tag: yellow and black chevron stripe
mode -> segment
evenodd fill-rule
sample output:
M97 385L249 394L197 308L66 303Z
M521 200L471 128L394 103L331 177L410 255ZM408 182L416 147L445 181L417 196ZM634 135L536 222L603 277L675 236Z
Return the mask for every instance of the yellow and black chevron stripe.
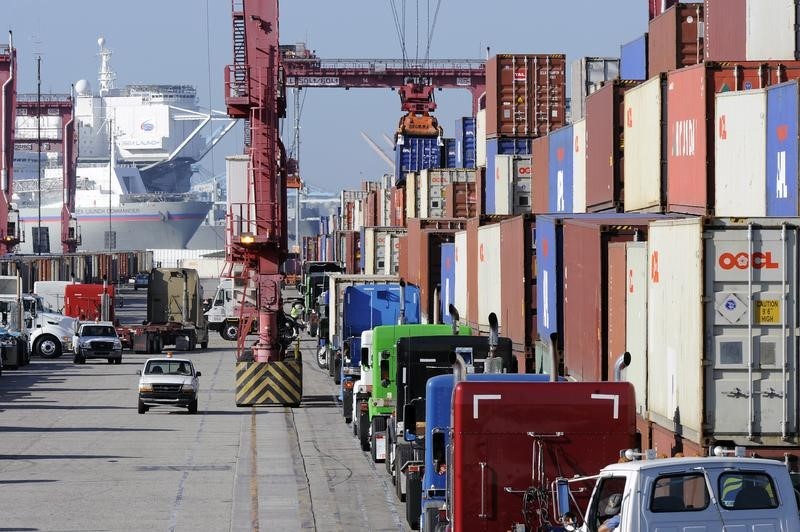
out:
M278 404L279 405L300 405L302 394L302 364L298 359L274 362L236 362L236 405L241 406Z

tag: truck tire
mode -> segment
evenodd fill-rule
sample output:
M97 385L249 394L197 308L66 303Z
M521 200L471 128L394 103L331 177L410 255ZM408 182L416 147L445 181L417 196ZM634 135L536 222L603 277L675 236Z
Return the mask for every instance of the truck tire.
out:
M34 347L34 351L40 356L44 358L57 358L61 356L62 352L60 341L55 337L49 334L42 336L36 340Z
M317 347L317 352L316 357L319 368L324 370L327 369L327 349L323 346Z
M334 358L334 366L333 379L335 385L341 385L342 377L342 360L341 356L339 356Z
M138 413L141 414L145 414L149 409L149 407L144 404L140 399L138 402Z
M200 343L201 349L202 349L204 350L208 348L208 340L207 340Z
M198 404L197 399L194 399L193 401L189 403L188 408L188 413L191 414L196 414L198 409Z
M236 341L238 337L239 329L238 325L233 323L226 323L220 330L220 334L223 339L230 341Z
M369 423L369 416L368 411L361 412L360 409L356 409L359 413L358 435L361 451L370 451Z

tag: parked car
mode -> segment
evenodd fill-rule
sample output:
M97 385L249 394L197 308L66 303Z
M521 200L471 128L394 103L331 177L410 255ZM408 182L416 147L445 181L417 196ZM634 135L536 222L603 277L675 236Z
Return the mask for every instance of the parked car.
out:
M84 364L87 358L106 358L109 364L121 364L122 358L122 343L112 322L82 322L73 338L74 354L73 363Z
M175 406L187 408L190 414L196 414L198 406L199 378L202 372L196 371L190 360L168 356L148 359L137 373L140 377L138 389L138 414L145 414L152 406Z
M137 290L140 288L147 288L149 284L149 273L145 272L141 272L135 275L134 282L134 289Z

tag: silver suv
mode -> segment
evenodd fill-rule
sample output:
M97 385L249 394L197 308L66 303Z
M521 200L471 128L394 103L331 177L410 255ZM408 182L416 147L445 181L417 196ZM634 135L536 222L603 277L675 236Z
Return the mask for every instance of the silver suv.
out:
M87 358L107 358L108 363L121 364L122 358L122 345L115 328L111 322L89 322L80 324L77 332L73 338L74 354L74 364L84 364Z

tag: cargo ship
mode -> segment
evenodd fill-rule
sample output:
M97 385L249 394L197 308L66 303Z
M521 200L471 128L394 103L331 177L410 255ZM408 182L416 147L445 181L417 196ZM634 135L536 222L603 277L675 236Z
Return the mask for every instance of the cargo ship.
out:
M202 112L198 107L195 87L185 85L129 85L117 90L114 85L115 75L110 66L111 52L99 38L100 55L99 87L95 93L86 79L75 83L74 114L78 136L78 153L75 215L81 236L80 251L132 250L157 247L179 249L185 248L213 206L211 195L192 191L193 165L203 158L234 124L229 118L207 138L200 133L220 117L214 112ZM15 128L14 197L23 223L24 241L17 247L20 253L34 252L34 228L47 228L42 250L60 251L63 168L62 153L46 151L48 139L60 142L63 129L60 116L32 117L18 114ZM37 144L44 146L40 154Z

